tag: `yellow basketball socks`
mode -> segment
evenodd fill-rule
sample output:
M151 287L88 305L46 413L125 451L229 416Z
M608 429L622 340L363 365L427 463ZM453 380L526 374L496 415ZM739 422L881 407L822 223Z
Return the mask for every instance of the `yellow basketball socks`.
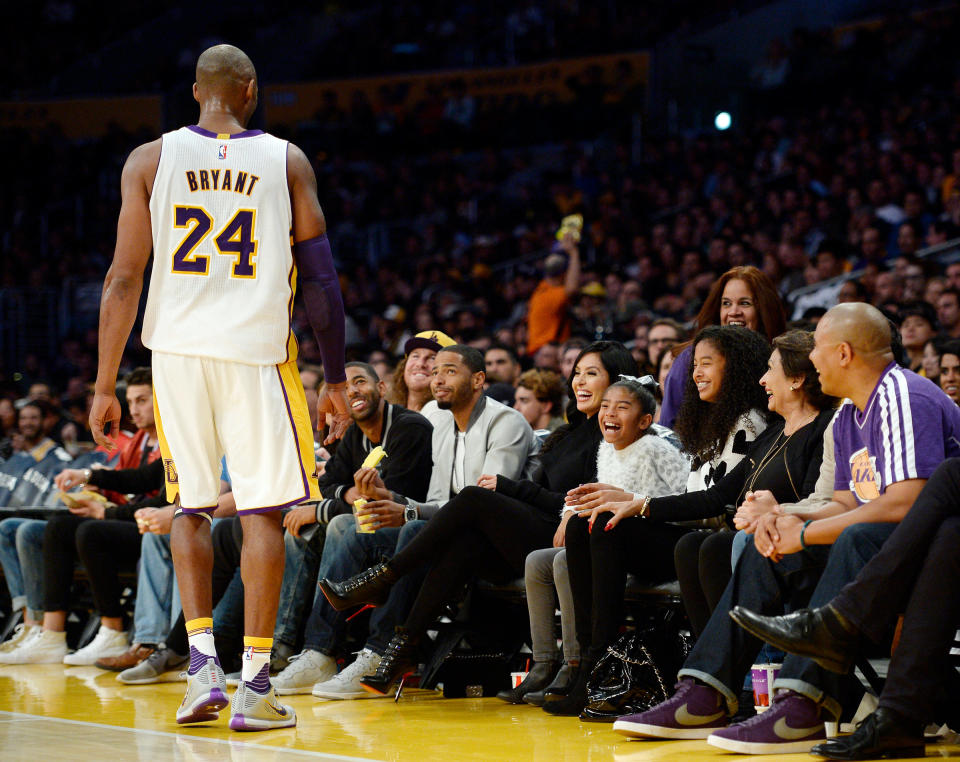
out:
M269 663L272 646L273 638L244 636L244 644L242 664L241 680L250 688L261 694L265 694L270 690L269 669Z
M188 674L193 675L205 666L209 658L217 658L213 634L213 621L211 617L201 617L185 622L190 650L190 663Z

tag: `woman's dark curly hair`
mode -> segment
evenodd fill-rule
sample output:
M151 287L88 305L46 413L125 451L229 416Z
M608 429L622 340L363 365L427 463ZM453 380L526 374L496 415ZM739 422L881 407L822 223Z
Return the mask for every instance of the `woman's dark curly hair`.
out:
M693 457L695 467L716 457L721 453L727 439L739 418L753 408L768 416L766 393L758 382L766 370L771 348L762 333L738 326L710 326L701 330L693 340L693 352L701 341L707 341L719 350L725 361L724 370L719 395L714 402L704 402L700 398L691 372L686 381L683 400L676 417L675 430L683 445L685 451Z
M598 354L604 368L607 372L611 384L619 380L620 375L635 375L637 371L637 364L631 353L622 343L614 341L597 341L586 346L579 353L574 364L574 369L566 382L569 401L566 412L567 424L560 427L547 438L540 451L541 456L557 445L571 431L588 420L586 416L578 410L572 384L574 372L583 357L589 354Z

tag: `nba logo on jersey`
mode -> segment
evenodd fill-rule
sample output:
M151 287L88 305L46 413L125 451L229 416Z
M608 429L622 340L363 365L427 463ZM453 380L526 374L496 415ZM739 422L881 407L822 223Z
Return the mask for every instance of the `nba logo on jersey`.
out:
M222 160L226 160L227 150L227 144L220 144L218 148L218 159Z

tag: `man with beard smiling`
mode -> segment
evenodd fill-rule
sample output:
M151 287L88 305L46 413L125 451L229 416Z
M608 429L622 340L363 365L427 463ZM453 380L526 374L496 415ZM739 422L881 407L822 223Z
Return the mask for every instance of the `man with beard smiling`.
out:
M476 485L483 474L501 474L514 479L523 477L538 443L528 423L519 412L484 396L484 357L477 349L455 344L441 350L436 357L431 385L435 400L424 407L423 414L433 425L432 443L433 465L425 502L411 494L399 494L374 473L359 471L354 485L370 502L364 507L374 533L355 532L355 519L350 515L335 516L329 524L319 577L326 579L346 579L402 549L416 534L425 522L465 486ZM327 699L372 698L359 683L361 677L374 673L396 626L403 621L425 573L408 574L393 587L387 603L377 608L372 616L368 641L354 662L337 675L334 655L342 641L346 615L336 612L323 596L318 594L305 630L304 651L272 681L279 694L308 693ZM355 399L347 380L352 413ZM389 442L383 448L392 456ZM349 441L349 430L342 446Z
M294 507L284 518L286 558L286 571L280 601L280 613L275 634L274 656L285 657L294 651L306 596L312 591L319 571L336 562L339 548L345 547L343 534L353 535L352 503L364 494L392 498L394 492L422 500L426 495L432 467L431 444L432 425L423 415L385 401L385 386L371 365L360 362L346 363L348 405L352 422L318 480L324 498L317 503ZM378 469L361 467L365 458L378 444L388 453ZM306 688L335 674L336 666L326 665L328 669L310 670L315 679ZM297 660L295 674L302 678L311 658ZM285 678L275 687L284 693ZM360 542L375 535L357 535ZM330 525L331 520L343 516L336 524ZM320 559L325 546L329 550ZM325 538L323 530L329 525Z

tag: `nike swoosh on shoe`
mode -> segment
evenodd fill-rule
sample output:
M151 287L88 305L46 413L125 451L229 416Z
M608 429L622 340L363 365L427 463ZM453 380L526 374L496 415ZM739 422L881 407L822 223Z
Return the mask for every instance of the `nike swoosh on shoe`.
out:
M807 728L793 728L788 725L785 717L780 717L773 726L774 733L780 738L791 741L796 740L800 740L818 732L821 726L819 725L815 727Z
M674 718L678 725L686 727L699 726L715 722L726 716L725 712L721 710L714 714L705 716L701 715L695 715L689 712L685 703L675 711Z

